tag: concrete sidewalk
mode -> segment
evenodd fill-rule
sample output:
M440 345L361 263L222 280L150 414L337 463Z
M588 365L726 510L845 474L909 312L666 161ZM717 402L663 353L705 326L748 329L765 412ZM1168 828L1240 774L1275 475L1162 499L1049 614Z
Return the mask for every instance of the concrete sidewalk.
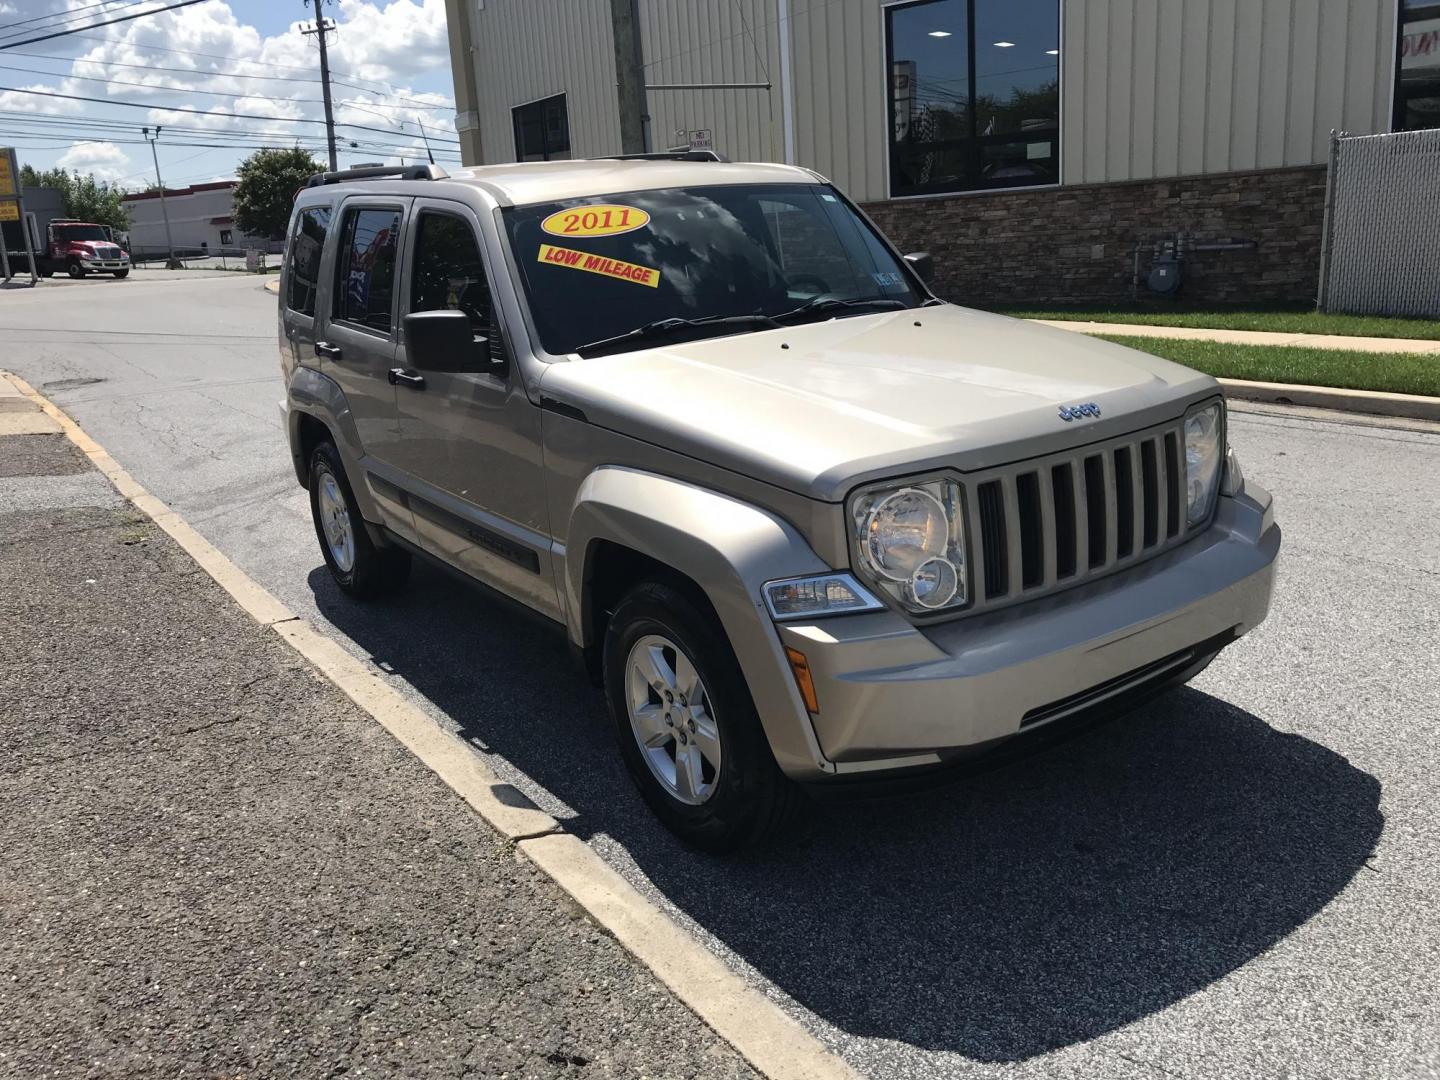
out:
M411 755L272 633L252 620L151 521L135 512L72 444L56 433L0 437L0 767L0 1076L593 1076L752 1077L741 1058ZM0 417L28 415L11 401Z
M1089 334L1105 334L1117 336L1133 336L1271 346L1293 346L1329 350L1343 350L1373 353L1412 353L1440 356L1440 341L1433 340L1326 335L1142 325L1087 321L1035 319L1031 321L1056 328Z

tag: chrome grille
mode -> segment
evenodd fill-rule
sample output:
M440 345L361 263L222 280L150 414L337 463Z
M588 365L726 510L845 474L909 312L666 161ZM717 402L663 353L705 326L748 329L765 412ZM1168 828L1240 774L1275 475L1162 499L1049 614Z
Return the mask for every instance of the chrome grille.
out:
M971 566L971 611L988 610L1051 593L1152 557L1183 540L1186 531L1183 466L1183 423L1179 421L1060 454L966 475L966 508Z

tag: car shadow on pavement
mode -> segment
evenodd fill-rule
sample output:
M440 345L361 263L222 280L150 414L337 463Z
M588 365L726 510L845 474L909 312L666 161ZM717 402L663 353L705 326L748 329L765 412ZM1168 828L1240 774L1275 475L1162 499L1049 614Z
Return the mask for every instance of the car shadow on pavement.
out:
M322 566L308 580L324 616L449 716L462 734L507 759L576 812L565 826L587 840L621 845L667 900L806 1008L842 1030L992 1062L1017 1061L1090 1039L1173 1005L1265 952L1323 909L1365 865L1381 834L1380 783L1332 751L1202 692L1186 688L1050 750L922 795L818 807L805 840L720 860L686 851L648 814L620 762L600 695L572 665L563 636L428 568L417 566L412 587L393 601L367 608L340 596Z

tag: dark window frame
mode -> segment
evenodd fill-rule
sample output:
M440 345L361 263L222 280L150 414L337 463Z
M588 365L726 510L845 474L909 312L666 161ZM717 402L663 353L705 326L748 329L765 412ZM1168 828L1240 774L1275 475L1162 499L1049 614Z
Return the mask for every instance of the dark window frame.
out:
M1392 133L1409 130L1430 130L1434 128L1411 128L1404 126L1406 108L1405 101L1402 97L1403 69L1403 59L1402 52L1405 34L1406 18L1406 0L1395 0L1395 45L1393 55L1392 109L1390 129ZM1425 18L1440 18L1440 0L1434 2L1415 5L1418 9L1427 11Z
M556 160L555 155L563 154L567 160L573 152L568 119L568 101L567 92L562 92L512 107L512 134L516 161L537 160ZM522 132L522 114L528 110L537 110L541 141L540 158L526 157ZM558 104L563 111L564 121L564 145L552 145L546 122L546 107Z
M1056 0L1056 77L1057 85L1056 124L1049 138L1052 158L1055 162L1055 180L1039 183L986 185L959 178L912 186L909 190L897 192L895 180L899 151L894 139L896 112L893 76L895 61L893 43L893 19L896 13L940 3L945 0L896 0L881 7L886 104L885 159L885 185L888 199L923 198L938 195L1057 187L1061 185L1061 134L1063 126L1064 94L1063 0ZM940 151L958 149L966 154L966 177L978 177L984 147L1042 141L1023 132L984 136L978 133L978 115L973 105L977 96L975 4L1002 0L960 0L965 6L967 46L967 85L969 134L966 138L939 140L924 144Z
M400 204L357 202L341 204L333 274L329 321L359 331L389 339L395 339L403 261L401 240L407 220L405 207ZM341 312L347 294L347 280L353 244L354 223L363 212L393 213L399 220L392 242L395 254L392 272L389 326L384 329L358 321Z

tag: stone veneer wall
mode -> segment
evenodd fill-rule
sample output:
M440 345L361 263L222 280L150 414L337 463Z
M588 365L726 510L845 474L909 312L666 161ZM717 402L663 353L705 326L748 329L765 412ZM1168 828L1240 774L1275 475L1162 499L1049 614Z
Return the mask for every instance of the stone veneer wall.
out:
M1140 298L1164 303L1143 285L1153 242L1189 232L1197 243L1232 239L1257 241L1254 250L1195 252L1183 261L1184 280L1177 301L1189 303L1306 302L1314 300L1318 280L1326 180L1324 165L1206 176L885 201L863 207L902 251L929 250L935 261L934 289L941 297L963 303L1125 302L1130 299L1134 244L1142 241Z

